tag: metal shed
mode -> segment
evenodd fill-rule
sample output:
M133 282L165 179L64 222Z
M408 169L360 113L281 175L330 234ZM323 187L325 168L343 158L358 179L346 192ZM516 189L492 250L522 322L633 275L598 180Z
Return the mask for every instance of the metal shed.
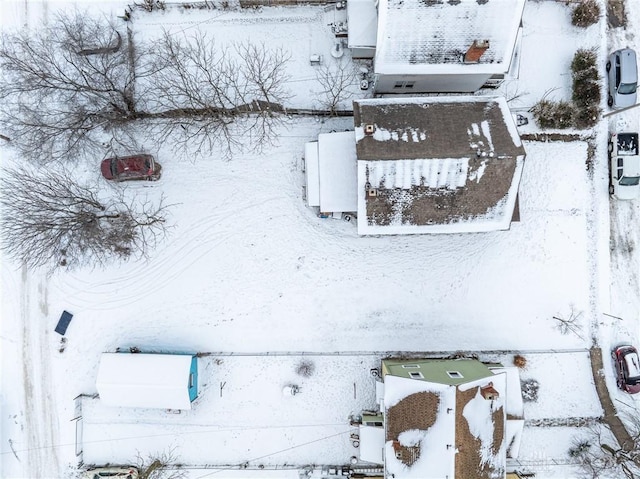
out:
M191 409L191 404L197 396L197 359L195 355L173 354L115 353L103 353L101 359L97 377L96 385L100 398L104 404L111 406L128 407L179 409Z

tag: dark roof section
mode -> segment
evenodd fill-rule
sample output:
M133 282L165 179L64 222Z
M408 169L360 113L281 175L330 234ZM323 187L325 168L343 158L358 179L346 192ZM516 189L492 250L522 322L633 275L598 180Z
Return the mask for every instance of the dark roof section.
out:
M357 154L359 160L402 159L426 159L475 157L477 152L475 145L488 147L491 143L496 157L514 157L525 154L522 145L516 145L504 117L500 104L494 99L451 102L432 102L427 97L416 103L414 98L405 104L396 100L368 100L354 101L354 123L356 128L372 124L375 130L381 130L397 133L397 140L378 141L374 135L357 136ZM482 129L474 131L470 128L472 124L480 126L483 122L488 122L491 134L490 141L483 133ZM425 140L411 141L412 135L426 135ZM410 141L403 140L403 136Z

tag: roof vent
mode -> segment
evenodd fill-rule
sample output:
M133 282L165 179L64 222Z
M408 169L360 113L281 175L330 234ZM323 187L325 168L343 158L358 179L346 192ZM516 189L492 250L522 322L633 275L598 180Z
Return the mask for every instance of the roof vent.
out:
M474 40L474 41L467 51L464 56L464 63L479 63L480 58L489 47L489 40Z
M366 197L369 198L373 198L378 196L378 189L374 188L368 188L366 191Z
M372 124L366 124L364 127L364 131L366 135L371 135L373 134L375 130L375 126Z

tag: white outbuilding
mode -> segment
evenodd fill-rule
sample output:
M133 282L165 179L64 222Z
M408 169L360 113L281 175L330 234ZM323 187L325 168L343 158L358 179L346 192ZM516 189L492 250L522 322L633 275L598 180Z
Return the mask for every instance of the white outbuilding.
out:
M184 354L102 353L96 384L101 401L107 406L174 409L182 410L191 409L191 404L197 396L197 356Z

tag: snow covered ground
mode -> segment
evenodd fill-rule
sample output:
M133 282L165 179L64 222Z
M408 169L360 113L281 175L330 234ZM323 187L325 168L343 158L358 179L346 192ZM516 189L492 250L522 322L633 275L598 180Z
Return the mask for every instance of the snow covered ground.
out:
M351 444L348 415L373 406L374 392L370 371L387 352L420 351L446 354L457 351L487 351L486 359L510 361L512 356L488 351L522 351L530 365L522 376L540 382L539 401L525 404L526 419L589 417L601 415L586 353L594 334L606 352L613 343L638 340L638 202L613 203L607 193L606 136L608 124L638 124L635 110L603 120L593 132L596 154L591 173L586 170L588 142L525 142L527 156L520 192L520 221L504 232L460 235L393 237L358 237L353 223L320 218L303 204L301 158L304 144L321 133L350 127L349 120L299 119L282 129L279 145L260 155L239 155L225 162L215 150L194 164L166 149L152 149L163 166L163 177L157 184L127 185L129 191L168 198L173 226L169 236L148 261L119 264L103 270L60 271L51 277L2 261L2 442L1 477L63 477L76 460L75 396L93 393L100 353L134 346L144 351L212 353L200 359L202 388L193 410L179 414L104 408L97 399L82 400L84 463L133 462L137 453L144 455L175 446L181 462L195 466L347 464L356 451ZM223 41L248 37L292 48L295 62L291 83L295 106L316 107L310 54L331 49L332 37L323 7L296 7L239 13L195 12L137 13L132 25L139 37L149 38L163 27L179 33L201 28ZM568 8L561 2L530 2L526 5L520 81L502 86L515 109L526 110L548 91L553 99L570 99L570 62L577 47L597 47L604 75L605 52L635 42L632 32L640 23L640 7L631 1L628 34L605 33L603 22L586 30L571 27ZM575 477L564 466L575 427L527 427L522 439L520 461L543 477ZM32 27L41 11L51 15L55 4L25 2L4 11L18 18L29 10ZM64 353L53 329L63 309L73 312ZM553 317L566 318L579 313L577 334L561 334ZM616 391L610 362L604 362L609 388L616 402L634 403L630 396ZM311 359L316 371L308 378L294 372L301 359ZM215 469L194 471L192 477L237 475ZM283 385L300 384L301 393L290 398L282 394ZM79 165L81 171L99 175L94 165ZM5 164L15 160L10 151L2 151ZM122 14L125 2L113 4L116 14ZM531 123L523 131L536 131Z

